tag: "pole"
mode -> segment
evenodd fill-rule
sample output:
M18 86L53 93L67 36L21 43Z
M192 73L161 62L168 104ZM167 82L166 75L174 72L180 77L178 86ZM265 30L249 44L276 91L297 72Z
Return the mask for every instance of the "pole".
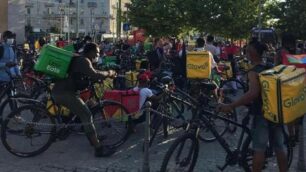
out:
M118 0L117 9L117 39L120 39L121 37L121 0Z
M261 41L261 33L260 32L262 28L262 12L263 4L263 0L260 0L259 3L259 8L258 21L258 25L259 31L258 40Z
M68 40L67 40L69 44L70 40L70 2L68 5Z
M80 11L79 0L77 0L77 16L76 29L76 36L78 39L79 35L79 25L80 15Z
M306 171L305 162L305 158L304 141L304 129L303 125L304 121L301 121L301 124L299 126L299 150L297 166L297 171L300 172L304 172Z
M63 14L62 10L62 6L60 3L60 37L62 37L63 27L63 25L62 12Z
M149 151L150 135L150 109L152 104L150 103L152 102L146 102L145 106L146 118L145 132L144 147L144 155L143 168L142 172L148 172L150 171L149 158Z

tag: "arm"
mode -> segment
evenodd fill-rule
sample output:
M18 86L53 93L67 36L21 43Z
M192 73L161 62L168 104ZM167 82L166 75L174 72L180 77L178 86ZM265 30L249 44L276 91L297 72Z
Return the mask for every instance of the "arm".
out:
M229 112L233 110L235 108L239 106L248 104L252 102L252 101L260 96L261 91L260 86L259 77L258 79L258 74L254 72L249 72L248 76L249 80L249 91L246 93L236 101L230 104L223 104L217 107L217 111L225 112Z
M251 72L248 74L249 82L249 91L246 93L240 98L236 101L230 104L231 108L235 108L239 106L248 104L252 102L252 101L260 96L261 91L259 78L257 73L253 72Z
M82 69L81 73L95 80L99 80L100 79L102 80L106 78L106 77L110 77L110 73L107 71L99 71L94 69L91 62L86 58L84 58L80 64L79 69Z

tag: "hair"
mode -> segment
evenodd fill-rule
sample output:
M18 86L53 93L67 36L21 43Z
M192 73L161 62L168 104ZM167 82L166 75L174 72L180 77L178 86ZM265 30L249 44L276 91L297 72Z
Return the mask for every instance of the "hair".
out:
M97 49L98 45L95 43L87 43L84 48L83 52L84 54L88 54L88 53Z
M154 46L158 45L156 44L162 39L159 38L155 38L154 41Z
M254 41L256 40L249 42L248 46L249 46L253 47L259 56L262 57L263 53L268 50L267 46L264 44L258 41Z
M208 41L206 42L213 42L214 40L214 36L210 35L208 35L206 40Z
M6 30L8 31L3 32L3 38L13 38L14 36L14 34L10 31Z
M282 47L287 48L292 48L296 46L296 39L294 35L290 33L286 32L282 34L282 38L281 39L282 43Z
M41 46L41 47L45 45L46 43L45 39L42 37L40 37L38 41L40 46Z
M92 41L92 39L89 35L85 36L84 41L84 42L88 41Z
M196 40L197 46L198 47L204 47L205 43L205 40L203 38L199 38Z

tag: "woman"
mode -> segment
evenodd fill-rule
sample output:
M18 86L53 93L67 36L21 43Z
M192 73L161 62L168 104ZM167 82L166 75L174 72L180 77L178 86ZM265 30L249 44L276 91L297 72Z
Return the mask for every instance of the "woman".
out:
M247 46L246 50L247 58L250 60L254 67L248 72L248 80L249 90L242 96L237 100L230 104L222 104L216 108L217 110L223 112L229 112L239 106L246 105L250 104L251 105L249 110L254 117L252 129L252 137L254 153L253 158L253 172L261 172L265 161L265 152L269 137L273 137L272 141L273 147L276 153L279 170L281 172L288 172L286 153L285 152L286 148L284 144L284 137L283 133L282 126L276 125L269 122L263 117L262 106L263 104L261 96L261 90L259 78L259 73L269 68L262 62L262 56L265 50L266 50L266 46L262 44L257 41L253 41ZM270 132L272 135L268 136Z

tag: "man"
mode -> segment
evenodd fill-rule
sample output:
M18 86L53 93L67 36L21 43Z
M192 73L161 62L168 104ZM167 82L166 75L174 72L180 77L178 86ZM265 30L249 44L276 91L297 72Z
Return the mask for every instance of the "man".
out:
M211 61L212 67L211 65L212 69L216 67L217 67L217 63L215 61L213 57L213 53L212 55L211 51L207 50L207 49L205 46L204 48L205 42L203 38L198 38L196 41L196 48L193 50L198 51L207 51L211 52L209 54Z
M164 55L163 44L163 40L159 38L156 38L154 41L154 50L148 53L148 61L149 59L150 70L155 73L159 73L161 69L162 64L164 60Z
M215 58L216 61L216 57L220 55L220 53L218 53L218 51L217 47L216 47L213 45L214 41L214 37L210 35L208 35L206 41L207 41L206 45L204 49L207 51L210 51Z
M14 34L10 31L5 31L3 34L3 41L1 45L0 46L0 82L7 82L11 80L11 76L12 77L22 76L21 75L19 68L17 66L17 57L12 47L14 42Z
M76 115L81 119L82 123L91 123L91 125L85 125L84 129L87 136L95 148L95 156L99 157L108 156L112 155L115 151L110 148L102 147L97 136L95 128L93 124L91 112L81 98L77 95L77 91L87 88L89 83L88 80L84 79L85 77L89 78L93 80L102 80L108 77L115 77L115 72L111 71L105 72L97 71L93 68L92 64L99 56L99 49L97 44L93 43L87 43L84 48L82 57L75 57L71 63L70 67L69 76L67 79L60 80L56 82L52 91L52 95L56 103L63 105L69 109L72 113Z

